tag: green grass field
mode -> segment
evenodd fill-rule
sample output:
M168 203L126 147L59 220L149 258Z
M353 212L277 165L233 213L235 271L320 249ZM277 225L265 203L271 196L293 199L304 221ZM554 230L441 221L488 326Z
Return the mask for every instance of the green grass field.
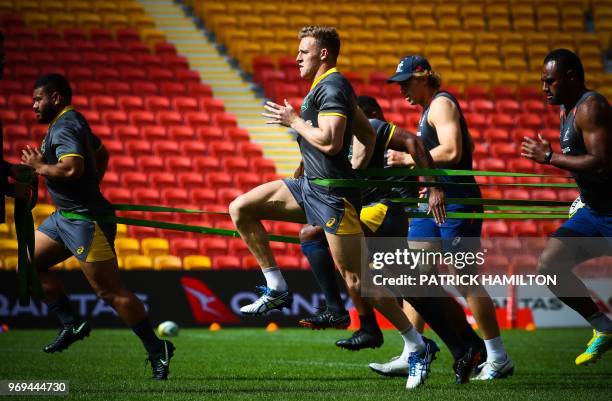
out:
M574 357L583 350L590 333L588 329L538 330L534 332L506 331L503 336L517 367L513 377L495 382L476 382L461 386L453 384L450 353L444 348L432 366L430 378L424 387L408 392L404 388L405 380L379 377L367 368L367 363L386 360L400 351L400 337L393 331L385 331L385 345L377 350L366 350L354 353L337 349L332 342L349 332L341 331L315 331L282 328L270 334L262 329L226 329L216 332L199 329L184 330L173 341L178 348L171 364L171 378L166 382L153 382L149 379L150 367L144 368L144 352L137 338L128 330L94 330L90 337L60 354L46 355L40 349L56 332L47 330L15 330L0 334L0 379L67 379L71 382L69 399L94 400L127 399L132 400L222 400L232 399L255 400L478 400L612 400L612 352L595 365L587 367L574 367ZM46 397L32 396L28 399L42 400ZM0 397L15 400L21 397Z

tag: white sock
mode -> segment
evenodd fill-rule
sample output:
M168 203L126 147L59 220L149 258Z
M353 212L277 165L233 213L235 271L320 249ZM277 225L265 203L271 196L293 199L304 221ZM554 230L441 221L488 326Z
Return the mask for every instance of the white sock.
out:
M612 332L612 322L603 312L598 312L593 315L587 319L587 320L596 331L609 333Z
M413 327L399 333L404 341L404 346L403 351L400 358L407 361L410 353L423 351L425 348L425 344L422 335Z
M507 358L506 350L505 350L501 336L499 336L492 339L487 340L485 339L484 341L487 353L487 362L504 362Z
M270 289L278 291L287 291L288 286L282 274L281 270L277 267L270 267L262 269L262 271L266 279L266 284Z

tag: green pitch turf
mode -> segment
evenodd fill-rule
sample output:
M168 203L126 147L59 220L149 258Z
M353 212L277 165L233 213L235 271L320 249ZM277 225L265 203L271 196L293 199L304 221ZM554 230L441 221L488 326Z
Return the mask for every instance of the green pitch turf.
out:
M503 337L516 365L515 375L508 379L487 383L476 382L461 386L453 384L450 354L434 335L443 350L432 366L432 372L425 386L409 392L404 389L405 381L400 378L382 378L366 368L369 362L384 362L401 351L401 340L396 332L385 331L385 345L380 349L353 353L335 348L333 342L349 332L332 330L322 331L283 328L270 334L263 329L226 329L216 332L199 329L182 330L179 336L172 340L178 348L171 364L171 378L166 382L151 382L149 368L144 366L144 351L135 336L128 330L93 330L90 337L60 354L48 355L41 351L42 346L55 336L54 330L25 331L15 330L0 334L0 379L66 379L70 381L70 395L66 397L0 397L9 400L25 399L134 400L310 400L546 400L612 400L612 351L596 364L588 367L576 367L573 360L583 349L590 336L589 329L538 330L534 332L518 331L504 331Z

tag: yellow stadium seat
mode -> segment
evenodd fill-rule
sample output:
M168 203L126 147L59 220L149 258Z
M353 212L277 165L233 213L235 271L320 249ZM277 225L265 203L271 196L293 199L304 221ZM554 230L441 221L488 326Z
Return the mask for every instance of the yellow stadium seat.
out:
M384 18L386 10L378 4L374 3L368 3L362 4L358 7L354 7L354 4L348 3L353 9L357 9L363 15L367 17L365 18L371 17L375 17Z
M522 32L504 32L500 33L500 42L502 46L507 45L517 45L522 46L525 40L524 35Z
M387 21L381 17L379 16L369 16L364 19L364 25L366 29L375 30L386 30L387 28Z
M407 6L404 4L397 4L389 3L384 7L385 15L389 18L399 15L403 15L407 14Z
M438 27L433 17L425 16L418 16L420 17L416 17L413 21L415 29L426 30L424 31L430 30L434 30Z
M351 58L347 56L341 55L342 56L338 58L338 61L337 66L340 71L346 71L353 70L352 64L352 60Z
M488 88L492 82L492 77L489 72L481 71L467 71L467 81L468 85L473 86L480 86Z
M602 73L604 74L600 74L600 84L604 86L611 87L612 87L612 74L610 73Z
M136 29L143 29L147 28L154 29L155 25L153 18L148 15L130 15L128 18L131 26Z
M554 32L549 35L550 45L550 49L557 48L563 48L574 49L574 38L571 33L559 32Z
M253 13L253 7L250 2L227 2L227 13L233 15L249 15Z
M599 48L600 44L599 40L595 34L586 32L577 33L573 34L576 47L579 48L585 46L594 46Z
M285 3L281 5L280 9L282 14L283 14L290 17L300 15L304 13L304 5L299 3L295 3L285 2ZM304 17L304 18L309 19L309 17L305 16ZM302 26L308 26L308 23L306 23L306 24Z
M392 43L396 44L401 42L401 37L400 33L396 31L386 30L381 30L376 32L376 38L379 43Z
M130 26L129 20L125 15L117 14L102 14L102 24L107 28L111 29L122 28L126 28Z
M144 14L146 13L143 6L135 1L127 0L121 0L117 2L119 8L122 13L126 15L137 14Z
M582 58L582 63L585 70L602 71L603 71L603 63L600 57L595 57L597 58Z
M318 2L309 2L302 6L301 13L310 16L311 19L318 16L329 14L330 9L330 5L326 3Z
M208 269L212 268L212 264L210 259L208 256L192 255L188 255L183 258L183 262L185 270Z
M496 32L476 32L475 34L474 32L476 43L479 44L492 45L496 45L501 42L500 41L500 33Z
M103 1L96 1L93 3L95 11L98 13L104 14L109 13L117 13L120 11L119 6L115 2Z
M312 22L310 18L303 15L290 15L289 18L289 23L290 27L296 30L296 37L297 35L297 31L303 27L308 26L312 24Z
M400 57L402 56L402 54L398 52L397 46L392 45L394 44L388 43L382 43L376 45L376 56L388 55Z
M41 0L40 5L40 11L43 12L48 13L61 12L61 11L65 12L66 10L66 4L62 1Z
M134 238L115 238L115 249L118 257L121 261L125 256L138 254L140 250L140 245L138 240Z
M91 4L89 2L85 1L73 0L69 0L66 4L67 11L68 11L73 14L85 12L91 12L92 8Z
M536 7L535 8L536 14L539 20L544 19L558 19L559 17L559 10L556 6L550 5L544 5L540 4Z
M413 28L413 25L411 21L407 18L401 15L391 15L393 16L389 16L389 28L402 31L403 30L408 30Z
M246 41L250 40L249 31L244 29L234 28L232 29L228 29L224 31L224 37L220 39L226 44L232 43L236 43L242 41Z
M507 4L499 4L493 3L489 4L485 7L485 15L490 19L504 19L509 20L509 10Z
M399 57L402 57L406 55L422 55L424 46L417 43L406 42L402 42L396 47L400 55ZM395 67L399 60L396 56Z
M452 65L450 60L446 57L432 57L429 61L431 66L433 70L443 74L447 72L452 70Z
M602 89L601 87L600 93L608 99L612 99L612 87L603 87Z
M527 48L527 53L530 60L536 60L540 63L541 63L549 52L549 50L548 46L544 46L539 44L535 44L533 45L528 45Z
M161 238L151 237L153 238L145 238L141 240L141 248L144 255L153 258L160 255L164 255L169 254L169 244L167 239Z
M298 41L298 34L296 30L290 29L280 29L275 32L278 41L288 43L292 49L291 53L294 53L294 50L297 51Z
M485 25L484 20L482 17L468 17L464 19L464 29L471 31L482 31L485 29Z
M4 224L0 224L0 238L9 238L11 235L11 231L8 224L2 223Z
M506 18L495 17L490 19L488 25L489 30L492 31L504 32L510 30L510 23L508 19Z
M49 26L49 20L48 15L43 13L37 12L29 12L24 14L24 20L26 25L31 28L38 28L45 27Z
M117 231L116 238L123 238L127 237L127 226L124 224L117 224Z
M525 56L525 50L524 50L522 42L521 42L517 44L514 43L510 44L505 44L501 46L501 53L504 59L506 59L516 57L524 58Z
M582 7L574 6L567 6L561 8L561 14L562 20L568 20L572 19L583 20L584 18L584 14L581 8Z
M450 30L458 30L462 28L462 24L459 18L457 17L443 17L445 18L438 19L438 25L439 29Z
M442 31L438 30L427 32L427 42L431 45L437 45L447 47L450 41L450 32Z
M578 47L577 48L578 53L581 58L600 58L602 57L602 53L598 46L590 45L591 44L587 45L586 45Z
M367 48L369 47L364 44L360 43L348 43L344 46L342 46L342 50L343 54L350 56L365 55L370 54L372 48Z
M371 56L365 55L359 55L352 57L352 65L355 70L363 72L368 72L373 71L377 69L377 65L376 58Z
M11 256L4 258L2 266L2 268L6 270L15 271L17 270L18 262L18 257L16 256Z
M446 45L436 44L430 44L424 48L425 57L429 58L440 57L448 57L448 48Z
M362 43L367 44L371 46L376 40L376 35L373 30L363 29L357 29L352 31L353 32L348 35L348 39L352 39L352 43Z
M512 57L505 58L504 61L504 66L506 70L511 71L515 71L526 70L527 68L527 63L524 57L522 56L519 57L515 56L510 56Z
M216 15L221 15L227 13L227 4L223 2L204 2L196 1L196 15L207 21L209 17Z
M603 79L604 73L591 71L585 71L585 82L587 83L587 87L592 88L595 90L599 90L600 88L605 86L606 85L602 85Z
M453 18L459 16L459 8L458 4L441 4L436 7L434 11L436 18L440 20L440 19L452 17Z
M449 55L451 59L453 59L457 57L468 57L472 58L473 52L473 46L470 44L455 44L451 46L450 45L448 52Z
M164 33L155 29L145 28L140 30L140 36L142 41L150 45L154 45L155 43L162 42L166 42L166 37Z
M547 47L549 46L549 35L545 33L541 32L528 32L524 34L525 43L524 41L525 46L532 46L537 45Z
M0 239L0 259L4 259L7 257L11 256L15 256L17 255L18 245L17 241L14 239Z
M463 4L459 10L459 14L464 20L478 18L483 19L483 8L481 5L473 4Z
M19 0L14 3L14 9L20 13L32 13L39 12L40 10L40 4L38 1L24 0Z
M174 255L161 255L153 258L153 268L156 270L182 270L182 263L181 258Z
M462 90L465 86L467 82L467 77L465 73L461 72L454 71L452 72L446 73L443 78L443 82L446 84L456 86L460 88Z
M541 88L542 83L541 82L541 67L539 71L531 71L523 72L519 73L520 85L523 86L529 86L539 88ZM540 64L541 66L541 61Z
M424 17L429 18L433 18L434 14L434 5L430 4L418 3L408 8L409 15L415 20Z
M238 17L238 27L245 29L254 29L261 28L265 25L263 19L261 16L253 15L242 15Z
M525 18L521 19L514 19L513 22L513 29L518 32L528 32L535 31L536 28L534 20L529 18Z
M597 5L593 10L593 17L595 21L604 20L608 20L612 18L612 5L608 6L604 5Z
M398 64L399 58L397 57L392 56L388 55L382 55L384 56L377 57L377 65L379 70L382 71L387 71L394 70ZM409 54L415 54L413 53L407 52L406 55Z
M584 22L582 19L568 19L566 20L562 20L561 25L562 30L566 32L576 32L576 33L585 31L585 27Z
M541 18L538 20L537 27L538 31L545 32L555 32L559 31L560 27L560 25L558 19L553 17L543 17L545 18Z
M351 17L355 17L360 18L362 14L361 7L357 7L352 3L339 3L333 4L330 8L331 13L336 15L343 16L340 18ZM368 14L363 13L364 16Z
M407 44L416 45L422 47L427 43L427 38L424 32L411 31L401 32L402 38L401 44Z
M612 32L612 20L608 19L602 19L600 20L596 20L595 23L595 29L597 33L601 33L605 32L609 33Z
M532 4L520 4L516 5L513 5L509 8L514 21L525 19L533 20L535 15Z
M498 72L493 74L493 81L494 85L499 86L516 87L519 83L519 77L517 73L513 72Z
M66 28L73 27L77 25L75 15L67 13L63 11L54 11L49 14L50 25L56 29L60 30Z
M499 46L495 44L488 44L484 43L482 44L478 44L475 46L474 53L478 59L480 59L486 57L499 57Z
M339 19L334 16L323 14L320 14L316 15L312 15L311 18L314 24L318 25L336 27L338 26L338 20Z
M364 25L364 20L360 16L352 15L347 15L338 13L338 15L341 15L338 20L338 27L349 30L352 29L361 29Z
M273 57L285 56L292 53L293 49L288 46L292 46L287 43L271 42L264 42L263 47L263 54L268 55Z
M466 71L473 70L477 69L477 63L475 59L470 56L460 56L458 57L453 57L453 65L455 70L458 71Z
M458 31L454 31L450 33L450 41L453 45L458 44L470 45L474 44L476 40L475 35L473 32Z
M37 204L32 211L33 218L36 225L39 225L47 218L56 210L55 206L50 204Z
M145 270L153 268L153 262L151 258L143 255L129 255L124 258L123 267L126 270Z
M253 14L258 15L263 17L270 16L278 14L279 9L278 5L271 2L256 2L253 6Z
M76 22L78 26L86 28L93 27L97 27L102 25L102 21L101 17L97 14L89 12L76 13Z
M277 30L278 29L282 29L286 27L287 23L287 22L286 18L278 15L264 15L263 18L263 26L269 29ZM297 37L297 34L294 34L295 37Z

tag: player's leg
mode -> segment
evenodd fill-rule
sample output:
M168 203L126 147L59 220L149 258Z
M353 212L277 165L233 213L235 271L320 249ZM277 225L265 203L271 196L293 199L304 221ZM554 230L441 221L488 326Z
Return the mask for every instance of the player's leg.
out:
M266 287L258 287L261 293L260 298L253 303L242 307L241 312L246 314L257 315L266 313L273 309L281 309L291 304L292 298L285 280L277 264L269 245L268 234L261 222L263 220L271 220L297 222L304 222L304 212L283 180L278 180L261 185L238 197L230 203L229 208L230 215L240 235L259 264L266 279ZM292 180L299 190L298 180Z
M585 365L595 362L607 351L612 347L612 321L600 310L590 296L587 288L581 280L573 273L572 268L577 264L591 257L597 256L601 253L609 253L611 247L608 239L612 236L612 218L597 215L586 208L582 208L551 236L538 262L538 273L555 275L557 279L557 285L548 287L564 303L579 313L593 328L593 336L587 345L586 351L577 357L575 362L579 365ZM597 249L590 253L595 244Z
M383 288L378 288L373 291L373 296L367 298L368 302L392 323L398 330L404 342L404 349L398 360L409 363L407 388L414 388L422 384L428 375L429 366L439 350L435 342L425 338L413 327L394 297L389 291ZM361 278L361 251L363 240L361 233L355 234L339 235L326 232L327 238L334 261L343 273L347 271L355 274L355 278Z
M408 317L414 327L421 333L423 333L425 326L425 321L423 317L418 313L410 303L404 300L402 306L404 312Z
M350 322L350 317L344 306L344 303L340 294L340 285L338 281L335 265L333 260L325 237L324 230L320 227L308 224L303 226L299 234L301 250L309 262L316 280L324 295L326 307L319 313L313 316L307 317L300 320L299 324L303 326L318 329L331 327L336 328L345 328L349 326Z
M54 213L44 221L35 233L35 246L34 265L37 270L44 294L44 301L48 308L58 319L62 327L57 336L52 342L43 347L43 351L49 353L60 352L66 349L73 343L87 336L90 330L89 325L81 326L84 322L73 309L65 292L64 287L56 272L50 271L50 268L68 258L71 254L62 241L56 224L58 216ZM82 327L74 333L72 329Z

